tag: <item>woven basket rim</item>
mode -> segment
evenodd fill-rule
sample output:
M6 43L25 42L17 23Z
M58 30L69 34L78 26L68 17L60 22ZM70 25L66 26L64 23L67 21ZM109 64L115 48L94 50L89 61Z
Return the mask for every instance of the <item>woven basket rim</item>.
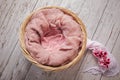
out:
M57 71L62 70L68 68L76 63L80 60L84 53L86 48L87 35L86 31L85 26L81 20L78 16L75 15L77 14L75 14L69 10L65 8L56 6L49 6L47 7L39 8L34 11L27 16L23 22L20 28L20 32L19 37L20 45L24 56L31 62L36 65L40 68L46 71ZM35 58L34 60L26 49L25 46L24 38L25 30L26 26L30 19L33 14L37 11L43 9L48 9L49 8L55 8L59 9L65 13L73 17L73 18L76 22L80 24L81 30L82 28L83 38L82 47L77 56L77 57L72 60L72 61L65 65L57 67L53 67L44 65L41 64L36 61L35 62Z

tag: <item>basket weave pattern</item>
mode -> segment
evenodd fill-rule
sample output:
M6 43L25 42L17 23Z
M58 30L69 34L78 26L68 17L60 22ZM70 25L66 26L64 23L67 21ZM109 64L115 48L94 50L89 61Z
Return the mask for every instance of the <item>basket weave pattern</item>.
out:
M20 39L19 37L21 48L25 57L31 62L41 68L45 70L46 71L55 71L62 70L68 68L78 62L81 58L84 53L84 52L86 48L86 44L87 36L86 32L85 27L81 20L72 12L71 11L61 7L52 6L48 7L40 8L36 10L29 15L27 17L23 22L20 28ZM26 50L25 46L25 42L24 39L25 41L24 37L25 31L26 26L30 19L33 14L37 11L41 9L46 9L47 8L55 8L59 9L65 13L73 17L74 20L78 23L79 23L82 31L83 35L82 47L78 54L78 56L73 60L67 64L62 66L56 67L54 67L43 65L39 63L34 59L33 59L27 50Z

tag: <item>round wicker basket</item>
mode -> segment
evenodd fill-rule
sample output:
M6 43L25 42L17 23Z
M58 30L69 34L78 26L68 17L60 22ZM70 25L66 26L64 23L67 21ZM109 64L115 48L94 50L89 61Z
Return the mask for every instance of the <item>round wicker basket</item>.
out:
M29 13L31 14L27 16L27 17L23 22L20 28L20 37L19 37L21 48L25 57L31 62L36 65L40 68L46 71L57 71L62 70L68 68L76 63L80 60L84 53L86 48L86 44L87 36L84 24L82 22L78 17L79 16L75 16L77 15L75 14L69 10L61 7L53 6L49 6L51 7L46 7L40 8L36 10L31 13ZM43 65L39 63L34 59L33 59L29 53L26 49L24 39L25 30L26 26L29 21L31 17L34 13L35 12L41 9L46 9L47 8L57 8L64 12L65 13L73 17L74 20L82 26L79 27L81 27L83 34L83 41L81 50L79 52L77 57L73 60L67 64L62 66L54 67Z

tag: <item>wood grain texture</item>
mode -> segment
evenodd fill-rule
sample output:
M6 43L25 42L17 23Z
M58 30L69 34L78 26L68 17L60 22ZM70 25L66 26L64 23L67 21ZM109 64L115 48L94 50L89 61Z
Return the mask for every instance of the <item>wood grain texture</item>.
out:
M119 34L120 27L115 25L119 25L119 18L115 16L120 16L117 9L117 11L118 12L115 12L117 8L117 6L114 6L117 2L119 5L118 1L110 0L109 0L106 5L102 14L101 18L99 20L96 30L93 35L92 38L94 40L98 41L102 43L107 47L110 52L112 52L113 47L114 48L116 40ZM89 80L87 79L92 80L99 80L103 79L101 80L107 80L104 78L102 78L102 75L92 75L88 73L81 73L83 69L84 70L89 67L95 66L96 65L96 61L94 60L92 55L90 53L89 55L90 51L87 55L86 57L87 57L80 68L78 75L76 80L79 80L77 79L81 78L81 80ZM113 78L113 79L110 80L117 80ZM108 79L110 79L109 77Z
M106 2L103 0L99 1L99 2L95 0L91 0L91 2L87 1L89 2L83 6L85 7L89 7L87 8L83 8L83 12L82 12L79 14L84 17L83 18L82 20L85 20L86 25L88 33L88 37L92 39L96 33L97 28L99 27L100 21L103 15L108 3L108 1L106 0ZM86 57L85 57L83 62L77 75L76 80L80 79L83 80L89 80L87 79L92 80L99 80L101 76L102 75L92 75L88 73L83 73L83 71L89 67L91 67L95 65L96 63L94 58L90 53L92 52L87 52L87 53ZM87 13L84 15L82 14ZM100 4L95 4L98 3ZM103 3L104 1L104 5ZM88 13L87 11L88 9Z
M29 14L29 12L31 12L36 4L36 2L34 2L31 0L32 1L28 0L24 0L23 3L21 0L17 0L15 1L14 1L11 7L8 12L9 15L6 16L4 22L2 22L2 24L0 28L0 35L1 33L0 40L0 55L1 53L0 60L0 77L1 75L0 79L3 80L8 80L12 79L13 74L12 76L12 74L15 67L16 66L14 62L15 61L17 61L18 57L18 55L16 53L20 51L17 51L21 49L19 48L16 49L18 42L18 32L20 25L23 20L25 16ZM16 52L14 55L14 50L16 50ZM9 4L9 3L10 2L6 3ZM12 58L12 62L11 60ZM13 63L14 65L12 65Z
M58 72L46 72L40 69L25 59L20 49L18 40L19 34L18 32L21 24L25 17L31 12L35 9L46 6L61 6L67 8L71 10L78 15L86 26L87 31L88 35L88 38L98 41L104 44L108 49L116 58L120 65L120 56L119 52L120 48L120 21L120 0L0 0L0 80L120 80L120 74L114 77L107 77L100 75L92 75L88 73L83 73L82 71L86 69L87 67L96 65L96 61L93 58L89 51L86 51L86 53L78 64L75 65L68 69Z

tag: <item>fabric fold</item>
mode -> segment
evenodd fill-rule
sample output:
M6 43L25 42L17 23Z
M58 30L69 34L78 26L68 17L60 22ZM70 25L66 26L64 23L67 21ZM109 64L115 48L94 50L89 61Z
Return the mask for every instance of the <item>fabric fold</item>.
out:
M102 74L106 76L113 76L119 73L120 69L118 64L116 60L112 54L107 50L105 46L100 43L96 41L93 41L89 39L87 41L87 49L92 51L92 55L96 58L98 62L98 66L92 67L89 68L84 71L84 72L88 72L94 74Z

